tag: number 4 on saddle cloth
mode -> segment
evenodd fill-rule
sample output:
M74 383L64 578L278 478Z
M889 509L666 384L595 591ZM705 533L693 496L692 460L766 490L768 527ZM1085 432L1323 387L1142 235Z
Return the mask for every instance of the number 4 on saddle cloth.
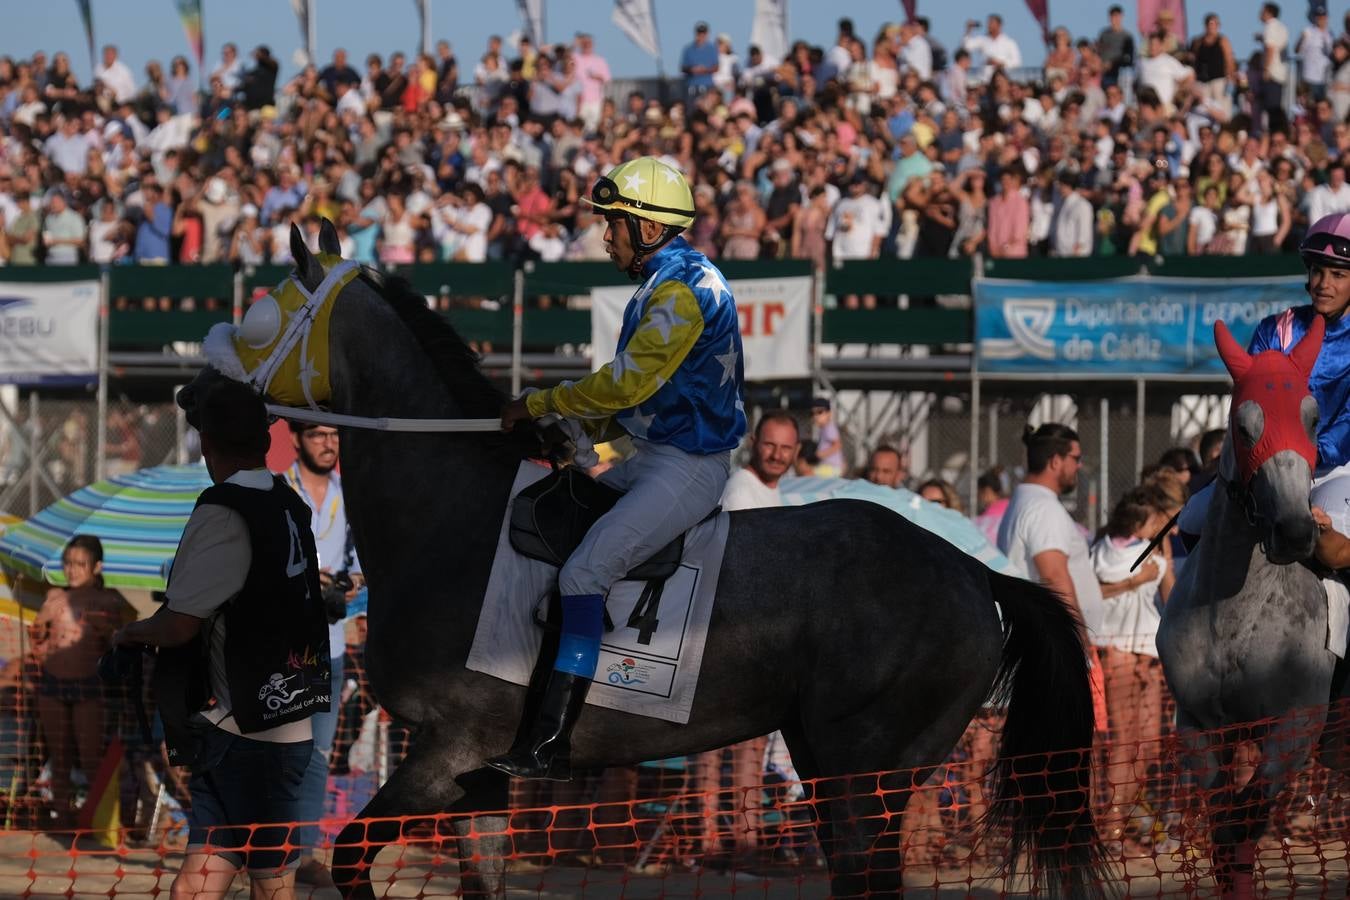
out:
M624 712L684 724L689 720L729 528L729 514L718 510L635 568L609 591L597 672L586 703ZM559 569L582 541L589 528L616 504L624 493L592 479L575 466L549 473L533 463L522 463L512 489L510 512L503 520L467 668L521 685L529 685L549 670L559 633L540 620L539 610L550 598L555 608Z

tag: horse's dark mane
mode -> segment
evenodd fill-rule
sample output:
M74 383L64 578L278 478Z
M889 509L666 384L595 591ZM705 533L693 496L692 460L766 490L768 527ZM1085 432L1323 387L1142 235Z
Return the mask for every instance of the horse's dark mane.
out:
M363 274L362 279L388 303L416 340L465 417L476 418L497 418L506 402L506 395L479 369L480 357L464 340L446 318L428 307L425 298L402 276L386 276L378 279ZM520 436L485 434L474 437L478 441L486 441L492 448L519 458L538 455L538 445Z

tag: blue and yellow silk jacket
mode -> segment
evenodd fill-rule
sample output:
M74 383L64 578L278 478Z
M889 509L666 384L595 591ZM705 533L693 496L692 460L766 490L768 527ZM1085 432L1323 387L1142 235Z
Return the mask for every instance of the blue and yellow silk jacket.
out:
M743 398L743 358L738 316L732 293L718 270L680 236L675 238L643 264L644 282L626 308L614 360L586 378L529 395L525 403L532 417L555 413L581 422L597 442L626 433L638 438L675 446L690 453L706 455L735 449L747 429Z

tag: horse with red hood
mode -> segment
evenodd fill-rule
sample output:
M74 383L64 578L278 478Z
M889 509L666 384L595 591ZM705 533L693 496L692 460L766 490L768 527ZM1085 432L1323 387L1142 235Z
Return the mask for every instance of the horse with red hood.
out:
M1177 725L1185 746L1185 766L1194 772L1207 795L1216 877L1224 896L1252 896L1255 842L1267 827L1274 798L1317 748L1332 695L1336 657L1328 648L1328 606L1321 576L1308 565L1319 534L1310 509L1311 484L1317 461L1318 406L1307 384L1322 344L1325 322L1317 315L1305 335L1287 354L1272 349L1251 355L1236 342L1222 321L1215 324L1216 347L1234 381L1229 425L1201 539L1186 561L1166 606L1157 640L1166 679L1177 703ZM1231 725L1265 721L1250 731L1261 750L1262 761L1247 785L1233 783L1235 744L1211 733Z

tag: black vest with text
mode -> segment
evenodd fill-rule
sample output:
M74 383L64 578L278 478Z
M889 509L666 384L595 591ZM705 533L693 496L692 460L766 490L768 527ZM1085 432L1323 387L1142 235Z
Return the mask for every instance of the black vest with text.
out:
M220 505L237 512L245 521L251 545L251 565L240 593L216 612L225 622L224 661L231 713L242 734L249 734L300 720L331 708L331 678L327 619L322 602L310 508L279 478L274 478L272 491L263 491L227 483L216 484L202 492L196 505ZM210 695L206 665L196 665L188 679L197 682L185 691L189 715L201 706L199 700ZM209 653L203 641L196 653Z

